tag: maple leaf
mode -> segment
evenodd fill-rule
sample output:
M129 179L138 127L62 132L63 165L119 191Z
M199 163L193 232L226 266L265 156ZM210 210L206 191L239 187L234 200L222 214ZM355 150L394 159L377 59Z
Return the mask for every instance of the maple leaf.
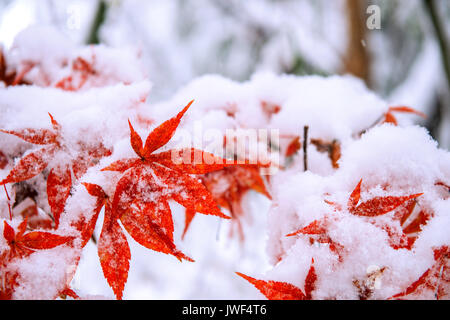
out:
M293 156L295 154L301 149L301 144L299 135L290 142L286 150L285 155L287 157Z
M358 216L373 217L384 215L398 208L399 210L394 218L399 220L401 225L403 225L414 209L416 203L415 199L424 194L423 193L406 196L392 197L394 196L380 197L376 197L369 200L358 205L360 199L362 180L362 178L358 184L352 192L347 203L347 208L350 213ZM414 234L420 230L420 226L426 223L428 216L422 211L409 225L402 228L400 233L394 229L389 225L385 223L381 226L386 231L389 237L389 244L395 249L405 248L410 250L418 236L409 236L410 234Z
M154 129L147 137L145 144L129 122L131 145L138 158L122 159L114 162L101 171L116 171L124 173L117 184L112 204L113 212L117 217L121 217L135 201L138 195L149 192L165 201L169 199L175 200L186 208L201 213L215 215L226 219L230 218L221 212L210 193L202 183L190 176L190 174L204 174L237 164L233 161L229 161L217 157L207 152L191 148L154 153L158 149L170 141L183 116L193 102L192 100L187 106L174 117L166 121ZM144 182L146 186L143 191L141 182ZM200 162L194 161L200 158Z
M392 211L401 206L409 203L416 198L422 195L422 193L408 196L392 197L393 196L381 197L376 197L364 202L360 203L362 179L361 179L350 195L347 204L347 209L351 214L359 216L370 217L380 216ZM327 234L328 221L325 219L316 220L307 226L287 235L288 237L295 236L300 234L314 236L310 238L311 245L316 242L328 244L331 251L336 253L339 257L339 261L343 261L342 251L343 246L333 241ZM400 241L394 241L397 237L396 232L389 225L385 224L381 227L389 234L390 244L394 249L405 248L411 249L416 238L406 236L420 230L420 225L426 224L426 218L422 212L411 224L406 227L398 237ZM325 200L326 203L334 207L335 212L343 210L342 206L331 201ZM403 213L401 219L403 223L411 213L414 207L408 207L406 213Z
M0 185L8 183L16 183L27 180L41 173L48 165L52 157L58 152L68 153L63 137L61 135L61 125L49 114L52 125L52 130L46 129L27 129L11 131L5 130L0 130L0 132L15 135L23 140L33 144L42 145L43 147L24 156L9 173L6 178L0 181ZM80 154L68 163L62 163L51 169L47 180L47 192L48 200L55 222L56 229L59 224L59 218L64 209L66 201L69 195L72 184L72 170L76 179L80 178L83 174L101 158L111 154L111 150L104 147L101 143L90 147L86 146L82 143L79 143L81 147Z
M26 84L31 84L23 80L26 74L34 67L34 63L26 63L21 71L13 70L8 72L8 66L2 48L0 48L0 81L4 83L6 87L7 86L12 86Z
M315 220L307 226L285 236L290 237L300 235L310 235L310 244L314 244L316 242L329 245L329 249L333 252L338 255L339 261L342 262L343 260L343 254L342 252L344 247L340 244L332 240L327 231L328 226L328 222L326 218L324 218L319 220Z
M392 211L404 203L409 200L414 199L424 194L423 193L415 194L407 196L396 196L376 197L366 201L358 205L360 197L362 178L356 187L351 194L348 203L347 207L349 212L355 215L361 216L372 217L383 215L387 213Z
M388 111L385 113L383 123L390 123L396 126L398 125L397 119L395 117L393 113L396 112L409 113L418 115L424 118L426 118L425 114L412 108L405 106L396 106L394 107L389 107Z
M24 219L19 225L16 232L5 220L4 223L3 235L7 242L9 249L7 260L10 260L17 257L21 258L29 255L36 251L36 250L49 249L59 246L73 240L73 237L62 236L48 232L34 231L26 233L27 223L27 219Z
M315 289L315 284L317 280L317 277L314 266L314 259L312 259L311 265L307 275L305 279L304 288L305 292L290 283L274 281L269 281L259 280L238 272L235 273L249 282L257 288L267 299L272 300L312 300L312 293Z
M269 120L274 114L278 114L281 110L282 109L280 105L273 103L265 101L261 101L261 106L262 110Z
M319 152L322 152L327 153L331 161L333 168L337 169L340 167L339 166L338 162L341 156L341 148L340 143L336 140L331 141L333 142L324 142L323 140L319 139L311 139L311 145L312 143L316 147Z
M116 295L117 299L121 299L125 284L127 280L129 267L129 262L131 255L127 240L117 220L113 219L110 214L107 214L105 209L105 218L101 234L98 243L98 254L100 259L100 263L105 277Z
M12 272L8 271L2 265L2 269L0 272L0 300L11 300L14 292L15 287L18 285L17 279L19 275L17 272Z
M201 177L202 182L211 194L214 200L222 207L228 210L231 214L232 220L237 222L241 238L243 238L243 233L239 219L243 214L241 203L244 196L248 191L253 190L264 195L271 200L271 197L266 188L264 181L259 171L260 165L249 165L239 166L226 167L221 170L205 174ZM192 210L186 210L185 226L182 237L184 237L194 217L196 212Z
M8 164L9 163L8 159L4 153L0 150L0 170L4 169Z
M70 287L65 287L61 292L60 290L59 296L63 299L67 299L65 298L70 297L74 299L80 299L80 297L75 293L77 292L73 291Z
M129 247L123 231L118 222L120 220L125 229L135 241L147 248L160 252L173 255L180 260L194 261L177 249L173 241L173 234L174 228L170 208L167 202L163 201L159 203L136 200L131 204L129 209L120 216L113 213L110 199L100 186L93 184L83 183L89 194L97 198L94 210L94 214L88 224L82 223L77 224L82 236L83 247L91 237L94 230L98 215L103 206L105 207L105 218L98 244L98 253L104 275L115 294L118 299L122 299L122 293L127 279L129 267L129 261L131 257Z
M64 78L56 83L55 86L57 88L68 91L76 91L82 88L87 81L90 76L98 74L92 65L94 64L87 61L81 57L77 57L72 64L72 74ZM95 61L95 57L93 54L93 61Z
M432 267L428 268L422 275L402 292L394 295L387 299L396 299L410 295L426 289L433 290L436 298L438 300L442 297L449 294L448 290L450 282L450 269L449 265L450 257L450 248L447 246L443 246L434 250L434 258L435 262Z
M399 206L394 216L394 220L398 221L401 230L394 229L387 225L383 225L383 229L388 233L390 246L396 249L405 249L411 250L418 237L418 233L421 231L423 226L426 225L432 214L423 209L417 210L418 214L413 214L414 211L417 205L417 200L412 199Z

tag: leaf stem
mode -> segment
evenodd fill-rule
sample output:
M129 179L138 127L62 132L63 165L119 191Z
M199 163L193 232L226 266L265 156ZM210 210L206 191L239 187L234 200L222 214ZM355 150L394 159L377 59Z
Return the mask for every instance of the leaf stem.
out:
M7 198L7 202L9 213L10 219L12 222L12 211L10 202L11 200L7 191L6 185L4 183L3 187L4 186L5 193Z

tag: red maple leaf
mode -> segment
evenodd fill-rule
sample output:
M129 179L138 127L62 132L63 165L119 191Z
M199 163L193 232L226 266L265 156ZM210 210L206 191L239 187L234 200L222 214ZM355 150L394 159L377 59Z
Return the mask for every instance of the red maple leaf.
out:
M311 265L307 275L305 279L304 288L304 292L297 287L289 283L283 282L258 280L238 272L235 273L240 276L255 286L267 299L272 300L312 300L312 293L315 289L315 284L317 280L317 276L315 272L314 263L314 259L312 259Z
M5 154L1 151L0 152L0 170L5 168L8 165L9 161Z
M340 244L332 240L327 231L328 226L328 222L326 218L324 218L319 220L315 220L307 226L285 236L290 237L302 234L303 235L309 235L310 243L312 246L316 242L329 245L329 249L333 252L338 255L339 261L343 262L343 249L344 247Z
M90 76L96 75L97 73L93 66L94 63L90 63L81 57L77 57L72 64L72 74L64 78L56 83L55 87L63 90L70 91L76 91L82 88ZM93 54L93 62L95 61L95 57Z
M419 292L426 289L433 290L436 298L438 300L443 297L448 295L450 293L448 290L450 282L450 248L447 246L443 246L434 250L434 256L435 262L432 267L428 268L421 276L403 291L390 297L389 299L397 299Z
M129 122L131 134L131 144L138 157L118 160L101 171L116 171L124 173L117 184L112 205L112 211L117 217L121 217L134 202L144 200L148 193L162 200L174 200L187 208L199 213L215 215L224 218L230 218L221 213L210 193L201 182L191 176L191 174L204 174L237 164L233 161L229 161L217 157L212 154L192 148L154 153L171 139L183 116L193 102L192 100L178 115L166 121L152 131L148 136L144 146L141 139Z
M393 219L398 221L400 227L396 229L386 224L381 227L388 233L390 246L396 249L405 249L411 250L418 237L418 233L421 231L423 226L426 225L432 214L424 209L417 210L418 214L412 214L417 206L417 202L415 199L411 199L398 207L394 216Z
M27 219L24 219L19 225L16 232L5 220L4 223L3 235L7 242L9 249L2 258L6 261L9 261L17 257L22 258L31 254L37 250L50 249L61 245L73 240L73 237L62 236L47 232L36 231L26 232L27 224Z
M370 217L380 216L392 211L407 201L411 200L423 195L423 193L406 196L396 196L376 197L366 201L358 205L360 198L362 178L356 187L351 194L347 205L348 211L354 215Z
M3 82L7 86L12 86L24 84L30 84L23 80L26 74L34 67L34 63L26 63L21 71L15 70L8 70L8 66L2 49L0 47L0 82Z
M311 144L313 144L319 152L326 153L327 153L330 160L333 168L337 169L340 167L339 166L338 162L341 157L341 146L338 140L334 140L330 142L326 142L320 139L311 139Z
M290 157L297 153L301 148L302 144L301 146L300 137L298 136L294 138L293 138L287 147L285 154L285 157Z
M265 101L261 101L261 106L262 110L267 117L268 118L270 119L274 114L278 114L281 110L282 109L280 105L270 102Z
M15 287L18 285L17 279L19 275L17 272L13 272L6 270L5 266L1 265L2 266L2 270L0 272L0 300L11 300L14 292Z
M14 131L0 130L0 132L14 135L32 144L42 145L43 147L26 155L18 162L5 179L0 182L0 185L8 183L15 183L30 179L43 171L48 165L51 159L58 151L67 154L72 158L61 134L61 127L57 121L50 115L52 126L52 130L46 129L26 129ZM47 192L48 200L55 222L56 228L58 227L60 215L64 210L65 204L70 192L72 184L72 170L76 179L80 178L83 174L101 158L111 154L111 150L107 149L100 143L94 146L88 146L79 141L80 151L78 155L68 163L62 163L50 170L47 180Z
M173 224L171 212L168 201L173 200L184 206L187 210L227 218L220 210L209 192L203 184L191 176L191 174L203 174L237 164L233 161L228 162L209 153L194 148L153 153L171 139L183 116L193 102L192 100L185 108L174 117L166 121L156 128L148 135L145 145L129 121L131 146L138 157L118 160L102 170L122 172L121 176L115 187L114 195L111 200L99 186L89 184L85 184L89 193L98 198L93 216L86 226L81 228L83 244L87 242L92 234L98 214L105 205L105 219L98 245L100 260L105 277L119 300L127 279L130 257L128 244L118 221L120 221L128 233L140 244L147 248L160 252L173 255L180 260L194 261L176 248L173 238ZM83 226L83 221L77 226Z
M383 223L382 227L387 233L389 237L389 244L395 249L407 248L410 251L417 237L417 232L421 231L421 226L427 223L430 215L423 210L406 226L405 222L412 213L416 204L416 198L424 194L423 193L397 197L390 196L384 197L376 197L358 205L360 198L362 179L350 196L347 206L350 213L360 216L373 217L383 215L398 208L396 215L392 219L398 219L402 228L396 230L391 226Z
M248 191L253 190L264 195L271 200L271 197L267 190L263 179L259 171L261 166L257 165L244 165L240 166L226 167L221 170L205 174L201 178L203 183L219 206L228 210L231 214L232 219L237 223L241 239L243 239L243 233L240 218L243 214L241 202L244 196ZM196 212L191 210L186 210L185 226L182 237L184 237Z
M392 197L393 196L381 197L376 197L364 202L360 203L362 178L350 195L347 204L347 208L350 213L358 216L369 217L374 217L386 214L423 194L416 194L408 196ZM288 236L295 236L301 234L310 236L310 243L313 244L316 242L328 244L331 251L335 253L339 256L339 261L343 261L342 251L344 247L330 238L327 232L329 221L325 218L313 221L311 224L287 235ZM386 225L381 226L388 234L391 240L390 244L394 249L405 248L411 248L415 238L408 239L406 235L418 231L417 224L423 224L425 219L423 215L419 215L419 217L403 231L399 244L393 241L396 235L393 229ZM326 200L326 203L334 207L335 211L342 211L342 205ZM406 220L405 213L401 218ZM408 210L414 209L409 208Z
M424 118L426 118L425 114L412 108L405 106L397 106L393 107L389 107L388 111L384 114L384 119L382 123L390 123L396 126L398 125L397 119L395 117L393 113L396 112L409 113L418 115Z
M80 299L80 298L76 293L76 292L69 287L68 286L66 287L60 291L58 296L59 296L63 299L67 299L65 298L70 297L74 299Z

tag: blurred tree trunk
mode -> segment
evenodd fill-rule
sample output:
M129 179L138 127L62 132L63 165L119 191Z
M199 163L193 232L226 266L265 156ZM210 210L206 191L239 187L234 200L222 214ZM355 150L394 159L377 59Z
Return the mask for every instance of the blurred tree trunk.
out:
M349 38L346 52L344 58L344 72L354 75L364 80L369 87L370 85L370 58L366 46L367 42L366 37L366 15L365 17L366 4L366 0L346 0L346 5L348 32Z

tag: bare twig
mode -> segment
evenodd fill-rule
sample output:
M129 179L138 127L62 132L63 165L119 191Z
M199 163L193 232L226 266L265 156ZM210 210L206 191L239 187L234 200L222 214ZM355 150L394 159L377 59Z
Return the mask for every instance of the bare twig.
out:
M91 237L91 241L92 240L94 244L97 244L97 240L95 234L94 236L94 232Z
M303 145L303 155L304 171L307 171L308 169L307 149L308 139L308 132L309 128L308 126L304 126L304 130Z

